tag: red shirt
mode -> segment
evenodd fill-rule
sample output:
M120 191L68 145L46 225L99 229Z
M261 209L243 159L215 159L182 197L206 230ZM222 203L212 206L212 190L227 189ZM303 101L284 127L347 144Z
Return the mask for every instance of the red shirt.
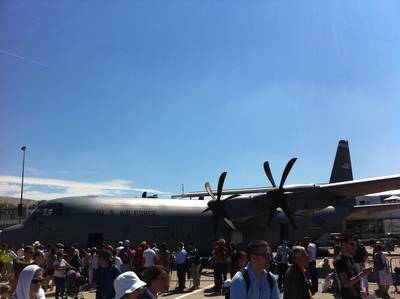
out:
M135 251L135 253L133 261L133 266L136 267L144 267L143 249L142 247L138 247Z

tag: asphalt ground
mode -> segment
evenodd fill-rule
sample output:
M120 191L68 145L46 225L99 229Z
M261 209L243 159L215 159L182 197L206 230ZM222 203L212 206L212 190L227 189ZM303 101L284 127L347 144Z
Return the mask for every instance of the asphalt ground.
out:
M192 290L191 288L192 284L190 279L186 281L186 285L187 289L183 292L178 293L173 291L161 295L160 298L177 299L185 298L190 299L209 298L211 297L217 299L221 298L225 298L223 295L212 293L213 281L212 272L203 272L201 278L201 282L199 290ZM84 291L79 294L79 298L90 299L95 299L95 293L94 289L89 291ZM315 299L331 299L335 298L333 294L317 292L313 297ZM170 279L170 290L174 290L177 285L177 279L176 272L173 272ZM375 298L381 298L374 295L373 296L374 290L378 289L376 284L370 283L369 288L371 294L366 298L370 299ZM394 287L391 287L389 291L390 296L396 299L400 299L400 294L394 293ZM46 298L54 298L54 292L50 292L46 294ZM321 290L323 280L321 278L319 281L319 286Z

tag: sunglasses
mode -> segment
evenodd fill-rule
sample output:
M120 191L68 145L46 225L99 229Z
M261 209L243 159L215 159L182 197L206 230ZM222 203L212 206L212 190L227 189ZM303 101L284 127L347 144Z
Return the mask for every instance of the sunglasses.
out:
M32 279L31 283L36 284L40 284L38 283L42 284L44 281L44 279Z

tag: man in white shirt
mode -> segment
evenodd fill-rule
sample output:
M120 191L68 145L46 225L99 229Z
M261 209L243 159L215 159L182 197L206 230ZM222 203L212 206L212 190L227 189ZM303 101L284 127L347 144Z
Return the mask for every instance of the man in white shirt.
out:
M153 266L155 263L156 258L156 254L154 250L149 247L147 247L147 248L143 253L144 263L144 267L147 268Z
M309 278L311 281L311 285L310 289L313 296L318 290L318 276L316 268L316 262L317 248L315 244L310 241L310 237L305 237L304 240L304 244L307 251L308 257L308 274Z

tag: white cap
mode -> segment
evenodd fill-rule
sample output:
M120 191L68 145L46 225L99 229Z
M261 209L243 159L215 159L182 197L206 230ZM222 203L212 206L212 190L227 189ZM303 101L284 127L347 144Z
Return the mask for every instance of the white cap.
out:
M141 281L137 275L133 272L132 271L128 271L121 274L114 280L115 298L116 299L122 298L125 294L127 294L131 293L140 288L145 286L146 284L145 282Z

